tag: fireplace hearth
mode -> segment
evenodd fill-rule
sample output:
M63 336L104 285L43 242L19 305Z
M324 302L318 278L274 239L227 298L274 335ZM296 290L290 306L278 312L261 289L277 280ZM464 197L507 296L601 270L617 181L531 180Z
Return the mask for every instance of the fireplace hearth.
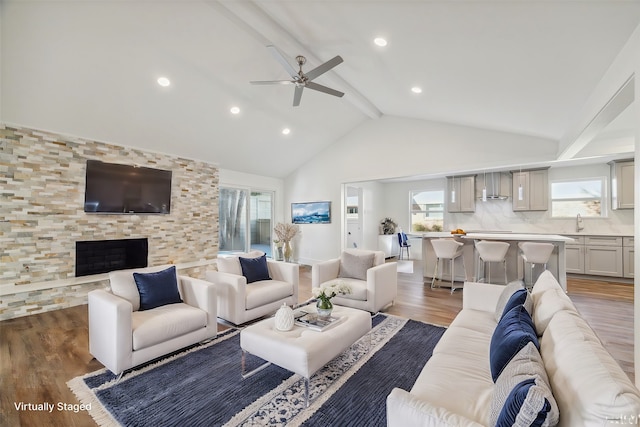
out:
M148 238L136 238L134 239L123 239L92 241L80 241L76 242L76 258L75 273L76 277L105 273L110 271L145 267L147 266L148 252Z

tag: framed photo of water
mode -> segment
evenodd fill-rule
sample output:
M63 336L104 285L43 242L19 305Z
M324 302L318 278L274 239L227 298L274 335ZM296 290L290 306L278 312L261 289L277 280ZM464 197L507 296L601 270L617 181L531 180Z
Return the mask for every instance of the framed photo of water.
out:
M295 224L327 224L331 223L331 201L321 201L317 202L291 203L291 212L292 222Z

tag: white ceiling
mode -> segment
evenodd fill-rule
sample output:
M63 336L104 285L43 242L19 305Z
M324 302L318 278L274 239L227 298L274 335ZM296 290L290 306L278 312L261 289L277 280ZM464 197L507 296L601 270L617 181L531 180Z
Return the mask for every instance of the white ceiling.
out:
M5 0L1 3L2 121L207 161L223 168L283 178L332 143L365 122L386 115L441 121L559 140L576 119L587 98L640 21L640 1L609 0L595 1L432 1L368 0L334 1L307 0L231 1L54 1ZM300 108L292 106L293 86L254 86L249 80L287 79L287 74L266 49L267 44L275 44L294 63L296 54L307 56L306 71L339 54L345 62L315 81L347 93L342 99L305 89ZM372 44L375 36L384 36L390 42L385 49ZM160 76L171 78L172 86L162 89L155 81ZM420 85L424 93L415 96L409 88ZM236 117L229 112L231 105L242 109ZM283 126L292 129L287 137L281 133Z

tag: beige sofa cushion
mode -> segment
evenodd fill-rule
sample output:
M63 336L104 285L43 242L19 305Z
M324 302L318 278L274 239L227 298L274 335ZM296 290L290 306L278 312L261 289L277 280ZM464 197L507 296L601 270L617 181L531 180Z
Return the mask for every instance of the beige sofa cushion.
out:
M549 270L546 270L541 273L533 287L531 291L531 294L535 301L536 295L544 292L550 289L558 289L563 290L556 279L553 275Z
M449 412L461 415L482 425L487 425L494 384L491 378L489 364L489 343L496 324L494 313L468 309L460 312L454 320L434 349L433 355L423 369L411 390L411 394L417 398L428 402L435 407L445 408Z
M344 284L348 285L351 289L351 294L341 294L336 298L342 298L351 300L362 301L366 301L368 298L367 286L367 282L358 279L344 278L338 278L323 283L321 288L323 288L340 284Z
M292 295L294 291L292 283L274 280L264 280L262 281L258 281L247 284L245 289L246 295L246 310L250 310L259 307L264 306L268 304L288 297Z
M640 414L640 394L614 359L604 348L595 334L581 317L570 311L559 311L553 316L540 340L540 350L560 412L560 426L603 426L625 424L616 420Z
M564 310L572 312L577 314L577 311L573 303L567 295L562 289L549 289L543 292L533 295L534 306L533 315L534 323L538 336L542 336L544 333L552 317L558 312Z
M361 280L367 280L367 270L374 266L374 258L375 254L372 252L364 254L355 254L345 251L341 255L340 260L340 264L338 278L351 278Z
M159 307L149 310L139 311L132 313L133 341L133 350L135 351L152 346L156 344L168 341L173 338L186 334L200 328L206 327L207 323L207 313L203 310L188 305L184 303L177 303Z

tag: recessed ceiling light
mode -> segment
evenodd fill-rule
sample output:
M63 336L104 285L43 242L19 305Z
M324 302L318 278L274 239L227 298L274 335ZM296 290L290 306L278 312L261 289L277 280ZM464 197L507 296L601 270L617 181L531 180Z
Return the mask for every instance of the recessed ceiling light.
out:
M382 47L387 46L387 40L381 37L378 37L374 39L374 43L377 45Z
M291 133L289 132L291 132L289 128L285 128L282 130L282 134L287 135Z
M235 114L239 114L240 112L240 108L236 106L232 107L231 106L230 112L235 115Z
M411 91L414 93L418 94L422 93L422 88L415 86L411 88Z
M157 83L161 86L166 87L170 85L170 81L168 78L164 77L161 77L157 79Z

